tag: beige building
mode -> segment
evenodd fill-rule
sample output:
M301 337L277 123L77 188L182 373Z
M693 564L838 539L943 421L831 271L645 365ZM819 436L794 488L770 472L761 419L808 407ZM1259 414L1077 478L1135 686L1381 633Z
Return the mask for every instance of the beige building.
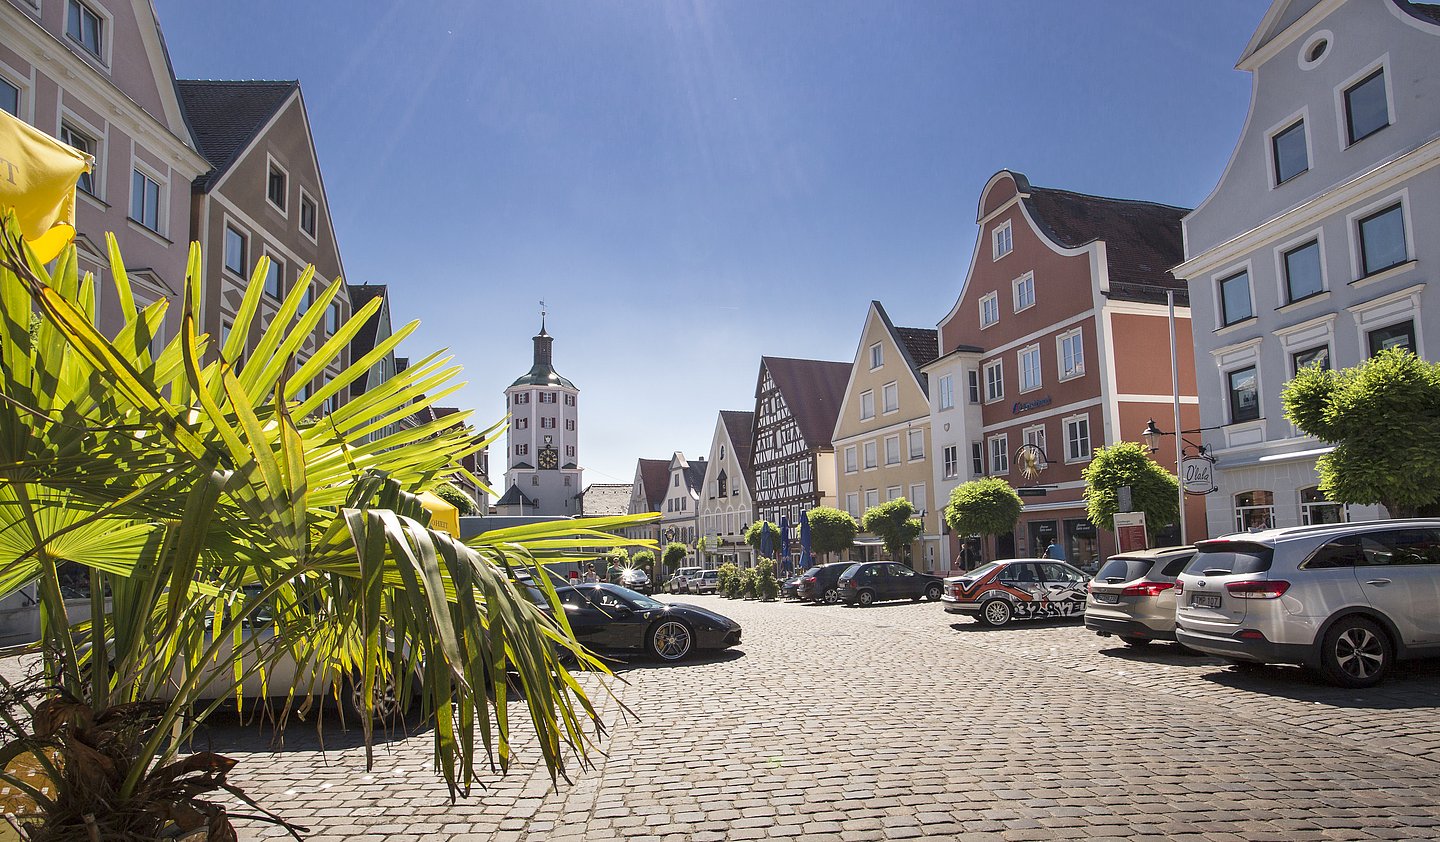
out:
M706 539L707 551L701 563L713 567L728 562L744 567L754 566L754 552L744 539L745 532L754 521L754 503L751 491L751 450L753 439L754 413L747 411L720 411L707 460L703 488L698 501L702 537Z
M860 521L867 509L897 498L908 499L920 513L925 529L922 537L912 549L911 565L917 570L934 571L940 563L942 534L939 507L933 505L928 381L920 368L937 357L938 338L936 329L895 327L878 301L871 301L834 431L839 506ZM877 538L861 532L853 557L876 558L881 549Z

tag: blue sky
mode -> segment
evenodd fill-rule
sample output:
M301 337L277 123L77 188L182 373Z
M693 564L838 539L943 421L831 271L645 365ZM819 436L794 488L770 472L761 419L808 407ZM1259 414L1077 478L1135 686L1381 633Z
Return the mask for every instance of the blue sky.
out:
M1232 66L1268 6L1263 0L972 2L797 0L517 2L318 0L300 5L275 1L155 0L176 73L182 78L301 80L349 281L390 284L395 320L423 322L405 350L415 356L447 346L465 367L468 385L455 399L485 423L504 414L502 389L528 368L541 297L548 303L557 369L581 388L581 459L587 482L630 482L636 457L704 456L719 409L750 409L761 354L850 361L870 299L880 299L898 325L933 327L955 302L974 242L977 193L996 169L1015 168L1038 185L1194 207L1214 186L1239 134L1248 102L1249 77ZM494 480L502 480L503 450L496 450Z

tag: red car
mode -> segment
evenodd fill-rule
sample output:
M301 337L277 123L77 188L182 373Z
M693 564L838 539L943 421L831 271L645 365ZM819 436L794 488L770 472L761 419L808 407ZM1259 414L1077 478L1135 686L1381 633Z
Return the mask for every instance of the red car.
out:
M1077 568L1063 562L1041 558L1026 558L992 562L960 576L946 577L943 598L946 612L971 616L988 625L1003 626L1015 619L1078 617L1084 615L1089 577Z

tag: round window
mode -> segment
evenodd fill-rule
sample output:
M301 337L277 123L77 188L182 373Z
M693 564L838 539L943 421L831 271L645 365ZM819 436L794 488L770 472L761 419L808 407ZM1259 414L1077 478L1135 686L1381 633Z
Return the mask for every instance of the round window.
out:
M1330 32L1323 30L1312 35L1303 45L1298 56L1299 65L1303 69L1310 69L1318 65L1327 55L1333 36Z

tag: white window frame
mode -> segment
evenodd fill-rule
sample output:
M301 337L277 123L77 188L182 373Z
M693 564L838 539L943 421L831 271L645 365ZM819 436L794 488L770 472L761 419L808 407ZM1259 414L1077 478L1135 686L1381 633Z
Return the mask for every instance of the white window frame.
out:
M989 461L989 474L993 476L1004 476L1009 474L1008 434L1002 434L987 437L987 445Z
M28 75L18 73L9 65L0 60L0 79L17 90L17 105L15 117L33 125L33 95L31 95L30 79Z
M923 428L919 429L912 429L907 432L907 445L908 461L923 461L925 457L925 447L924 432Z
M924 483L917 483L909 485L909 495L907 498L912 505L916 510L918 516L924 516L928 511L928 486Z
M1263 386L1264 374L1264 367L1258 357L1226 367L1221 372L1221 386L1223 398L1225 426L1264 422L1266 418L1265 409L1263 401L1265 393ZM1254 419L1236 420L1234 414L1233 396L1230 378L1232 374L1252 367L1256 373L1256 396L1258 415ZM1367 340L1362 334L1362 342Z
M1352 286L1362 286L1406 268L1416 260L1415 242L1408 188L1403 188L1348 212L1346 218L1351 264ZM1369 275L1364 274L1361 230L1359 226L1360 220L1384 210L1398 202L1400 206L1406 243L1406 260L1396 265Z
M886 467L901 464L902 460L902 453L900 445L900 436L897 434L886 436L884 440L885 463Z
M1020 376L1019 393L1023 394L1043 388L1043 370L1040 345L1036 343L1020 349L1017 353L1017 365ZM1026 382L1027 374L1027 358L1034 361L1034 382L1027 386Z
M1022 431L1022 438L1025 444L1029 445L1033 444L1048 455L1046 436L1046 426L1042 423L1023 428Z
M1315 32L1305 41L1297 55L1297 63L1301 70L1310 70L1320 65L1331 52L1330 48L1334 41L1333 33L1326 28ZM1307 57L1315 45L1323 40L1326 44L1326 49L1313 61Z
M1094 448L1089 414L1084 413L1065 417L1062 421L1062 428L1064 436L1064 463L1071 464L1090 461L1093 456ZM1082 455L1077 455L1072 449L1072 427L1080 422L1085 424L1085 434L1086 452Z
M289 170L285 167L272 155L267 152L267 166L265 170L264 195L267 205L288 220L288 202L291 184ZM284 179L284 205L278 205L270 198L269 181L272 169L280 172Z
M1063 382L1085 375L1083 328L1078 326L1056 335L1057 370L1059 374L1058 381ZM1078 363L1073 369L1067 369L1066 364L1065 343L1073 340L1076 351L1076 359Z
M319 202L300 184L299 189L299 203L297 207L297 227L301 234L313 243L318 243L319 213ZM303 226L303 206L308 201L315 207L315 232L306 232Z
M883 367L884 363L883 345L880 341L872 344L869 348L870 370L876 370Z
M888 415L899 411L898 385L898 381L892 381L882 386L882 413Z
M874 440L864 441L862 449L863 455L863 470L868 471L878 469L879 465L878 448L878 443Z
M958 449L957 445L946 445L942 450L942 474L944 479L950 479L958 477L959 472Z
M903 490L902 486L888 486L886 489L886 502L890 502L900 498L903 496Z
M880 501L878 488L868 489L864 490L865 510L867 511L879 505Z
M285 259L277 254L278 250L267 243L262 243L261 253L270 259L271 271L278 271L279 287L279 296L271 299L277 301L284 301L290 291L286 286L287 280L285 271L288 267ZM265 287L265 294L268 295L270 272L268 272L262 282Z
M991 232L992 244L992 261L997 261L1013 251L1013 232L1011 220L1007 220L993 228Z
M71 6L70 0L64 0L64 11L62 24L65 44L73 44L79 48L77 54L87 59L97 62L108 71L112 65L114 34L114 20L108 9L102 5L84 0L75 1L96 17L100 24L98 52L93 53L80 41L72 37L69 33Z
M955 405L954 398L953 375L947 374L940 377L937 382L938 398L938 408L942 411L952 409Z
M983 367L984 372L983 403L988 404L1005 399L1003 368L1003 360L998 359L991 362L985 363ZM991 374L992 369L996 370L997 375L992 381ZM992 395L992 383L999 387Z
M844 449L844 470L846 474L854 474L859 472L858 451L856 445L847 445Z
M980 329L983 330L999 323L998 291L991 291L980 298L978 303L979 311ZM987 313L993 313L993 319L987 320Z
M1036 305L1036 294L1033 270L1024 274L1012 281L1013 312L1019 313ZM1022 302L1022 290L1027 288L1029 292L1029 303Z
M127 219L134 222L144 230L167 239L169 210L168 179L159 175L154 168L146 164L137 157L132 157L132 170L129 189L129 202L126 209ZM152 228L133 216L135 193L134 177L137 173L157 186L156 228Z
M1274 190L1293 181L1313 169L1314 163L1312 136L1312 124L1308 117L1308 105L1288 116L1271 127L1265 134L1265 149L1267 168L1266 179L1270 190ZM1306 168L1297 173L1284 181L1279 181L1274 143L1277 136L1302 122L1306 153Z
M1273 251L1276 274L1276 283L1277 301L1281 303L1278 309L1283 310L1291 305L1307 304L1320 300L1331 290L1324 230L1316 227L1287 240L1274 247ZM1320 258L1321 280L1322 286L1320 292L1300 299L1291 300L1285 257L1287 253L1311 243L1318 243Z
M966 369L967 379L966 385L967 391L967 400L969 404L978 405L983 403L983 392L980 379L980 371L977 369Z
M1423 322L1419 299L1425 284L1418 284L1348 307L1357 328L1359 360L1370 359L1369 338L1372 332L1407 321L1413 321L1416 347L1415 353L1425 359L1425 343L1423 333ZM1332 357L1332 368L1339 368L1337 361Z
M857 519L861 514L859 507L860 496L858 492L847 492L846 497L846 512Z
M974 441L970 443L970 451L969 455L971 464L972 478L977 478L985 475L985 444L981 441Z
M1242 263L1231 266L1211 275L1211 282L1215 291L1214 302L1216 332L1220 333L1234 328L1258 317L1255 295L1255 278L1252 261L1248 259ZM1251 312L1250 316L1227 324L1225 318L1224 299L1222 282L1229 280L1244 272L1248 279L1248 293Z
M1393 75L1391 71L1390 54L1386 52L1338 84L1333 89L1339 148L1342 152L1372 136L1380 133L1384 128L1395 126L1399 120L1396 111L1396 103L1393 91ZM1346 92L1377 70L1382 70L1384 79L1388 121L1387 125L1351 143L1348 134L1348 113L1345 100Z
M875 407L873 390L865 390L860 395L859 420L864 421L875 418Z
M95 160L90 175L93 192L88 192L76 185L80 193L104 202L106 191L106 133L97 128L70 110L62 107L59 112L56 128L55 137L63 142L63 133L67 126L75 133L83 136L92 142L95 148L92 154Z

